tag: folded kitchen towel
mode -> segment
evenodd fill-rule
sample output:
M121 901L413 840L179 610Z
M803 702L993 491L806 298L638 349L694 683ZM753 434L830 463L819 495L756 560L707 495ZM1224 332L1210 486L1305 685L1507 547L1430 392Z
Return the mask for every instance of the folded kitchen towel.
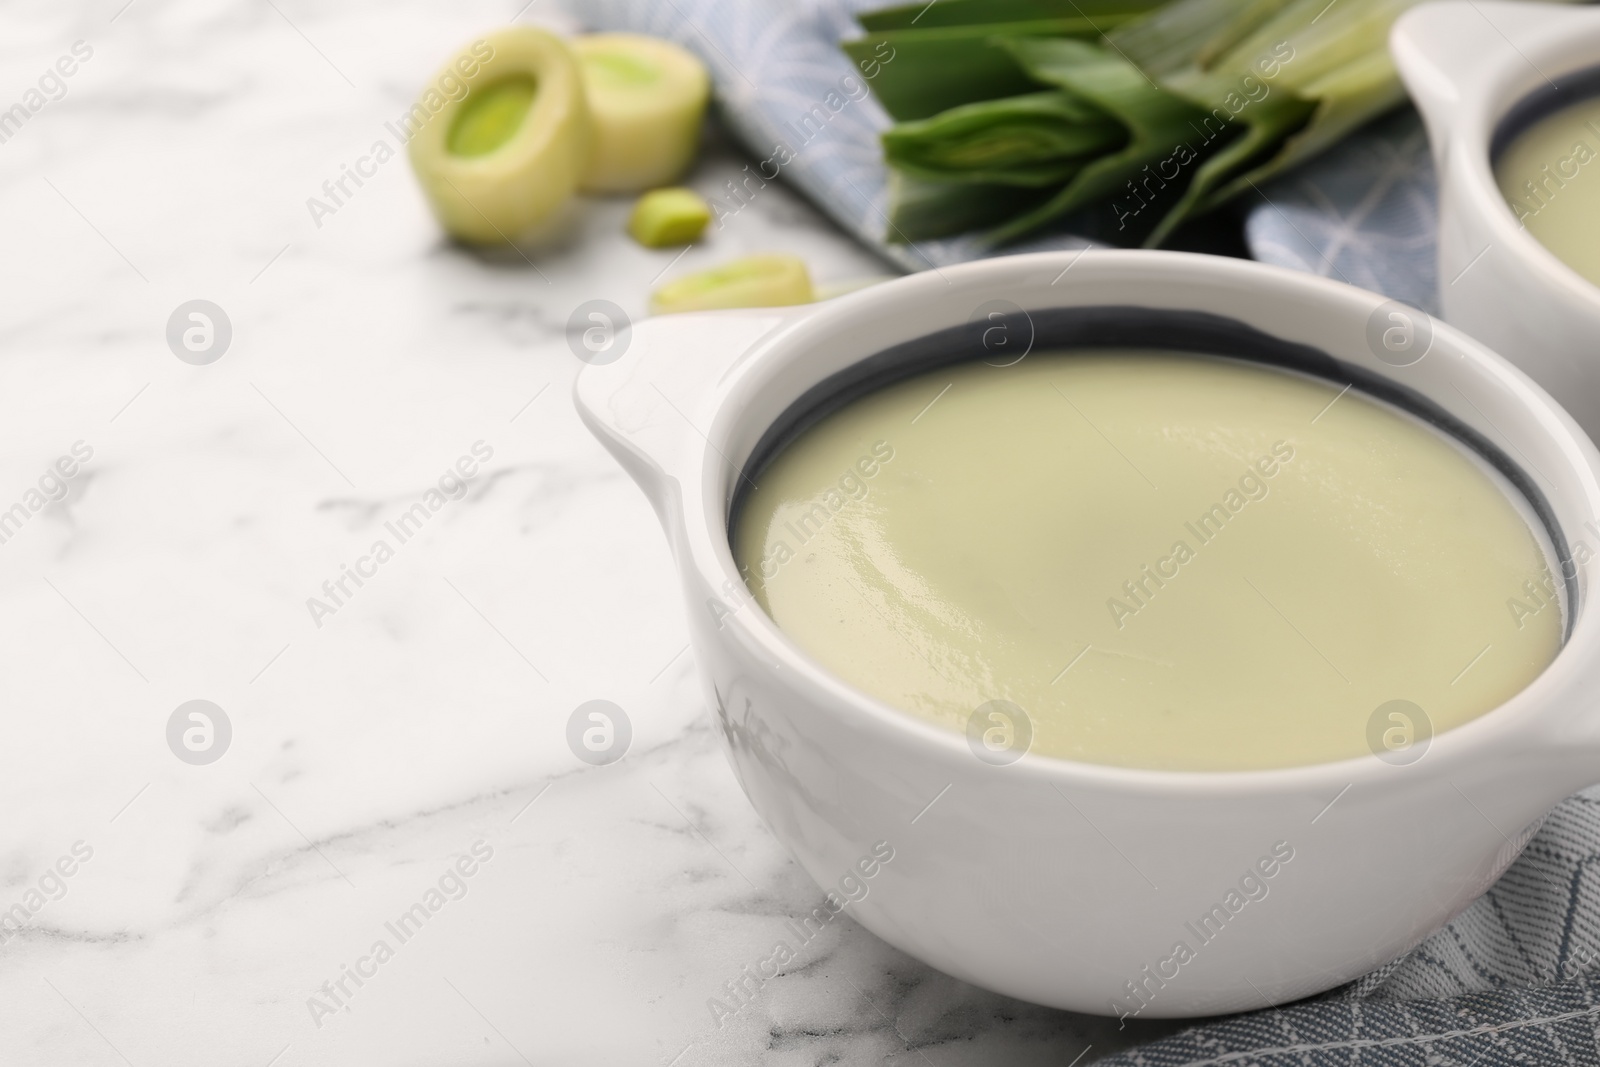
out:
M1600 1065L1600 792L1600 787L1569 799L1551 814L1518 860L1485 896L1402 958L1336 991L1289 1006L1271 1006L1206 1024L1101 1061L1119 1067L1169 1067L1255 1063L1368 1067ZM856 34L853 12L882 4L882 0L567 0L566 7L590 28L648 33L676 41L698 54L711 69L724 119L749 150L763 176L780 173L851 234L909 271L993 255L981 241L969 238L904 245L886 243L886 177L876 136L889 120L866 90L867 77L839 51L838 41ZM1256 258L1348 281L1431 311L1436 306L1433 255L1436 207L1426 141L1415 115L1406 109L1382 121L1298 171L1268 185L1247 220L1247 237ZM1011 252L1084 247L1082 239L1060 234L1004 249ZM736 213L741 202L731 189L718 212Z

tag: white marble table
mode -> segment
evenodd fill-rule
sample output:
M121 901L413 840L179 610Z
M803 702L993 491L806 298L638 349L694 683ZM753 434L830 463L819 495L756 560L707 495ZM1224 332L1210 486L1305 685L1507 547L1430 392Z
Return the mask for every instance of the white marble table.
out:
M7 6L0 105L28 112L0 145L4 297L0 299L0 648L0 794L0 1016L0 1064L10 1065L811 1064L1067 1064L1153 1033L1024 1005L965 986L899 954L844 918L720 1028L706 1005L821 896L758 820L733 781L699 695L666 549L645 501L580 425L567 398L576 367L561 330L579 302L604 297L635 313L672 258L621 237L625 202L585 201L544 248L480 257L442 241L400 156L316 225L305 201L368 151L450 47L516 16L521 0L442 4L36 0ZM678 271L764 248L800 252L824 282L884 271L784 189L774 187L670 270ZM624 707L635 732L628 756L610 767L581 764L564 740L569 713L596 697ZM189 365L168 350L166 320L190 299L214 301L232 322L230 347L210 365ZM233 734L220 760L191 766L168 748L168 718L196 698L222 708ZM493 455L403 543L384 531L475 446ZM744 161L713 143L692 182L716 190ZM322 590L358 564L369 576L332 602ZM59 99L48 72L82 40ZM564 24L547 0L521 16ZM382 563L364 561L379 538L395 549ZM393 926L419 902L427 922Z

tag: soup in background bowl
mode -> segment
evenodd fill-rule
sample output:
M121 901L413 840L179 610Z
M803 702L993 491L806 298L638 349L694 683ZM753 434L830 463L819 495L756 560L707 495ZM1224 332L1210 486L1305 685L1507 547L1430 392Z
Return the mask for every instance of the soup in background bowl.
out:
M1600 163L1600 96L1563 104L1551 99L1552 110L1506 126L1505 145L1493 154L1496 182L1519 221L1535 239L1590 283L1600 285ZM1600 82L1590 87L1600 91Z
M1600 437L1600 265L1595 258L1600 138L1589 125L1600 89L1600 10L1592 6L1480 0L1446 0L1420 4L1398 17L1390 33L1390 49L1397 71L1426 125L1437 184L1437 292L1441 316L1506 358L1555 395L1591 437Z

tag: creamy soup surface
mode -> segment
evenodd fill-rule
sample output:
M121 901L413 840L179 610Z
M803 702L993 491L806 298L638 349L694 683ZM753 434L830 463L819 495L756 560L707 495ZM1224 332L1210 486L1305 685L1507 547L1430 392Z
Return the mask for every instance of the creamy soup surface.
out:
M1171 352L1033 352L1010 368L968 363L906 379L853 401L807 430L760 473L736 520L734 553L758 602L793 642L835 676L903 711L966 734L975 711L1015 705L1027 715L1032 753L1103 764L1170 770L1227 770L1290 766L1364 756L1380 734L1388 750L1472 720L1524 688L1557 654L1564 615L1546 544L1516 492L1467 449L1398 409L1332 383L1259 365ZM1399 699L1422 711L1420 725L1379 712Z
M1521 133L1506 147L1494 167L1497 185L1527 230L1556 256L1593 284L1600 284L1600 161L1600 97L1572 104L1538 120Z

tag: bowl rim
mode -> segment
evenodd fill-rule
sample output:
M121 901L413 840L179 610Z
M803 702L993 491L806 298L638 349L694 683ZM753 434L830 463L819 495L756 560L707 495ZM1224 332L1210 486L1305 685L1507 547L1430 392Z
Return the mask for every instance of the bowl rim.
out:
M738 605L716 628L811 699L858 729L917 753L931 766L982 768L1047 783L1071 783L1135 794L1242 796L1322 789L1340 790L1385 779L1384 786L1421 779L1395 772L1421 769L1426 776L1477 763L1492 752L1509 753L1515 734L1523 735L1525 752L1537 753L1552 745L1526 744L1528 719L1550 716L1568 692L1600 683L1600 609L1587 607L1588 593L1577 604L1570 632L1553 660L1523 690L1465 723L1431 735L1428 750L1416 762L1396 767L1371 754L1325 762L1242 770L1174 770L1101 764L1030 752L1006 767L989 768L973 757L963 733L923 719L855 688L813 659L762 610L741 580L728 534L730 483L741 477L748 455L726 451L737 436L747 436L748 414L737 395L758 368L787 365L804 357L809 340L885 299L885 293L945 292L947 275L1002 277L1040 267L1073 264L1091 252L1112 283L1141 278L1143 286L1159 280L1225 282L1230 288L1287 287L1305 299L1344 305L1343 315L1366 317L1384 297L1315 275L1252 261L1181 252L1091 249L1075 253L1047 252L998 257L905 277L798 310L739 359L707 404L711 420L696 470L697 499L683 499L682 517L690 543L678 566L695 568L708 589L734 592ZM1433 319L1433 343L1494 377L1539 423L1588 492L1588 508L1600 515L1600 456L1565 412L1525 374L1466 334ZM1171 306L1130 294L1130 303Z

